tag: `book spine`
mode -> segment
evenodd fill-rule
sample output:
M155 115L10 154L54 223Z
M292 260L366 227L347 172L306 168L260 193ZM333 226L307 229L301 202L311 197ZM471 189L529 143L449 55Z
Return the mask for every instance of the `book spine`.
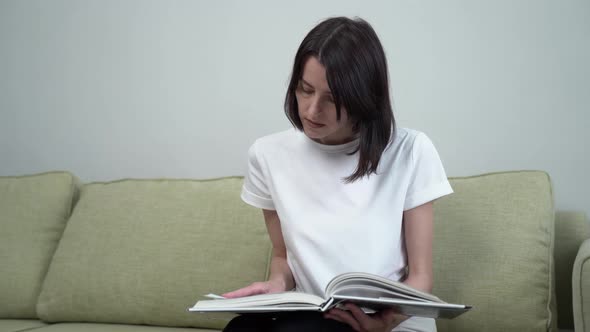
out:
M331 296L328 300L321 305L320 306L320 311L323 312L327 311L331 306L334 301L334 298L332 297Z

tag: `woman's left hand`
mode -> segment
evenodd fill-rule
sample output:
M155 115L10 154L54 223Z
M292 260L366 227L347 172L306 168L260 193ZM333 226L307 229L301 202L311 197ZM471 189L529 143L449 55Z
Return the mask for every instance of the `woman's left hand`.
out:
M346 303L345 306L348 310L332 309L324 314L324 318L333 319L348 324L356 331L361 332L390 332L395 327L410 317L398 313L391 309L385 309L375 314L369 315L365 314L359 307L351 303Z

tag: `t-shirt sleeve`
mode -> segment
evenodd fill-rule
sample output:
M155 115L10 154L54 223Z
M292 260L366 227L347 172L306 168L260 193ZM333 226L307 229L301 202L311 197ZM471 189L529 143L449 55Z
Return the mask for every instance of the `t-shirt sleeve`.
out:
M248 152L248 168L242 189L241 197L244 202L258 208L270 210L275 210L274 204L270 193L266 176L264 169L257 153L256 141L250 148Z
M406 195L404 207L404 211L414 208L443 196L453 193L453 191L448 180L438 153L430 139L424 133L419 133L416 137L412 148L411 167L412 173Z

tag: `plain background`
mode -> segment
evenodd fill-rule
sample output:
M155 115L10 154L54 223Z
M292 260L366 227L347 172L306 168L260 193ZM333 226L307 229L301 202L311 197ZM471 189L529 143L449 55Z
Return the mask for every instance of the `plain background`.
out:
M589 197L590 53L590 0L538 1L363 1L341 0L317 1L163 1L0 0L0 175L16 175L55 170L69 170L85 181L100 181L131 177L206 178L245 174L247 149L255 138L291 127L283 113L284 95L295 51L305 34L324 18L341 15L362 17L374 26L386 50L396 116L400 125L424 131L435 143L449 176L464 176L507 170L535 169L549 172L553 182L557 209L590 211Z

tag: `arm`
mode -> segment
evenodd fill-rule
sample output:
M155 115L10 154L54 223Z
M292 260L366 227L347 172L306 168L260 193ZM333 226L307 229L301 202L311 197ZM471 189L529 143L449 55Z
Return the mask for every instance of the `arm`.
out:
M222 295L229 298L241 297L258 294L281 292L294 288L295 284L292 273L287 263L287 256L279 218L277 212L273 210L263 210L263 213L267 229L272 245L272 254L269 280L264 282L256 282L246 287L227 293Z
M407 277L404 281L404 283L419 290L430 293L433 287L432 254L433 232L433 203L429 202L404 212L403 217L403 228L409 269Z
M287 263L287 254L279 218L277 212L273 210L263 210L265 220L268 233L272 243L272 254L269 281L276 283L284 290L294 289L295 285L292 273Z

